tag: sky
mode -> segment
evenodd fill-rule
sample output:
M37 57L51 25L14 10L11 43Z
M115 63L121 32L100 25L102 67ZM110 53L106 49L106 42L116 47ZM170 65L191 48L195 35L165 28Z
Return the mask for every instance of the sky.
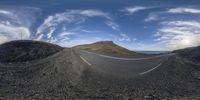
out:
M142 50L165 51L173 50L196 46L200 45L200 0L128 0L19 0L15 1L11 0L0 0L0 44L4 43L8 41L23 39L26 40L36 40L49 42L66 47L71 47L76 45L92 43L98 41L113 41L113 42L131 50Z

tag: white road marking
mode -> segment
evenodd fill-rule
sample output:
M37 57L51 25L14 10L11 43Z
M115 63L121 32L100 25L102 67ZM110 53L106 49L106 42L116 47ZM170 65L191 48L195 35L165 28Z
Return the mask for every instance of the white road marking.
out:
M80 57L81 59L90 66L93 64L90 63L85 59L81 56Z
M86 51L84 50L80 50L87 53L89 53L93 54L106 58L114 59L121 60L143 60L156 58L170 55L174 55L174 53L163 55L156 56L152 57L138 58L123 58L110 56L99 54L91 52Z
M162 65L162 63L159 64L155 67L151 69L141 73L139 73L139 75L143 75L148 73L154 70Z

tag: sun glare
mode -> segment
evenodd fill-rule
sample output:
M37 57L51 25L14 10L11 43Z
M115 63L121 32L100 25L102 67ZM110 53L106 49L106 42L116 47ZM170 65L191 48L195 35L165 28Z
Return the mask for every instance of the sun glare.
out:
M185 39L181 42L185 45L190 45L191 44L191 40L189 39Z
M184 48L185 48L189 47L194 46L194 40L191 38L186 38L182 40L181 40L178 46L178 43L177 45L179 49Z

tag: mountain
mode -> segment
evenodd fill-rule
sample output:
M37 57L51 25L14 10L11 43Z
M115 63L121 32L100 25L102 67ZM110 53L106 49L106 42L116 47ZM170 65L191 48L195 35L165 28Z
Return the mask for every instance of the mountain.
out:
M199 82L200 84L200 70L198 65L194 65L189 62L186 62L175 55L167 56L159 58L155 58L144 60L131 60L109 59L93 54L89 55L86 53L79 50L68 48L63 49L62 47L52 44L36 41L13 41L1 45L0 47L1 53L5 58L1 57L0 68L0 99L5 100L47 100L45 99L54 100L83 99L92 100L96 99L105 100L122 100L126 99L135 100L156 100L197 96L200 92ZM116 70L110 67L113 64L117 64L121 65L121 70L118 66L113 66L120 72L125 75L130 71L135 71L130 69L124 70L127 65L140 68L142 64L146 64L148 68L153 64L154 60L161 60L162 63L152 68L143 69L147 73L142 75L138 74L135 76L123 76L125 77L115 76L113 70ZM115 46L111 41L109 45L114 45L113 49L122 47ZM19 57L13 60L10 56ZM104 45L109 43L102 42ZM135 62L136 66L131 62ZM121 49L125 52L127 50ZM106 71L102 69L109 69ZM7 54L8 58L6 58Z
M196 47L193 47L179 50L173 51L173 52L178 54L180 56L191 61L196 62L194 63L199 63L200 61L200 46Z
M76 48L86 50L99 53L104 54L118 55L131 56L142 55L142 54L134 52L135 51L131 51L116 44L111 41L102 41L94 43L90 44L80 45L73 47Z
M63 48L57 45L44 42L39 41L23 40L19 40L17 41L13 41L5 43L1 45L0 46L0 62L3 63L8 63L25 62L35 60L41 59L53 54L62 50Z

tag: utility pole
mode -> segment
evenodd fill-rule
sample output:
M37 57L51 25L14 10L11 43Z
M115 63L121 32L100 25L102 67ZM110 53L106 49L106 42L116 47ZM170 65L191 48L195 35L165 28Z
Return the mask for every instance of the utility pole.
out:
M22 32L20 32L20 37L22 41Z

